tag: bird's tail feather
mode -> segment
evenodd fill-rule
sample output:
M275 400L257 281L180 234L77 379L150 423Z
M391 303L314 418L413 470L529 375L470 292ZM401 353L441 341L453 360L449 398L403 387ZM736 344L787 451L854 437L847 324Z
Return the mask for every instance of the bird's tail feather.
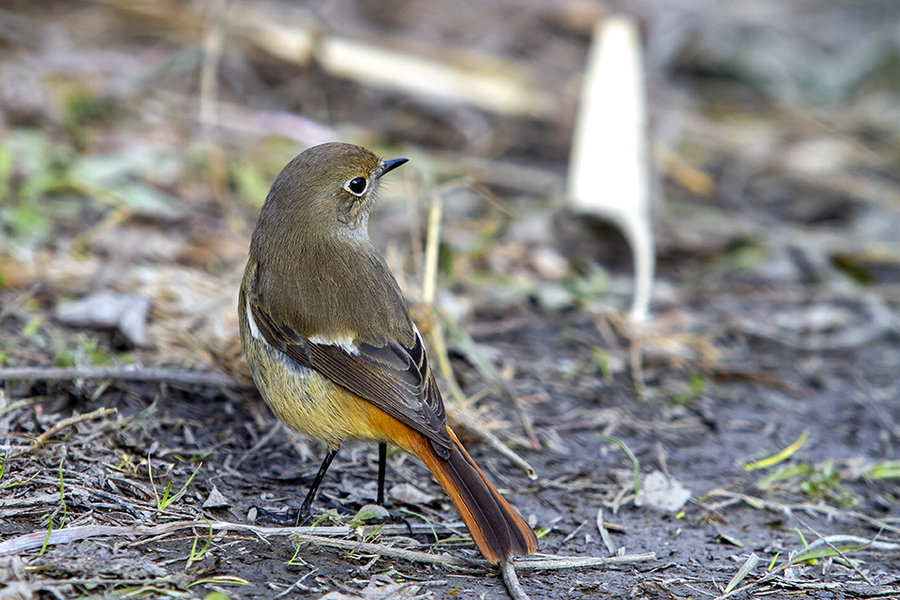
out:
M448 460L441 457L433 450L430 442L423 436L413 444L413 448L436 478L448 495L462 517L477 546L488 561L495 563L506 560L513 554L526 555L535 551L538 544L535 534L525 521L490 482L462 445L452 430L447 428L455 444Z

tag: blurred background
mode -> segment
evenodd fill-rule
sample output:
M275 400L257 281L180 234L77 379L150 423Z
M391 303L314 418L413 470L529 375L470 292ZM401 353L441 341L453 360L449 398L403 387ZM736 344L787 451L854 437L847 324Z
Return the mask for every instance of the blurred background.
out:
M159 344L173 334L172 320L207 317L214 297L230 294L245 254L247 236L273 176L291 157L309 145L336 138L371 146L384 155L409 155L414 162L383 195L372 229L378 245L386 248L408 294L415 296L426 207L435 193L445 202L441 271L447 290L485 291L498 302L531 298L555 308L586 302L622 309L630 293L630 258L619 234L592 219L562 217L570 150L591 32L597 19L621 10L637 19L644 37L654 222L660 263L657 308L677 299L670 290L760 281L799 284L811 281L895 284L898 276L900 95L900 9L890 0L865 2L767 1L719 3L696 0L614 3L584 1L239 3L217 0L202 2L6 2L2 8L0 191L0 282L8 290L25 289L39 279L47 300L71 299L105 288L152 297L153 323L169 323L136 345ZM598 196L608 182L596 181Z

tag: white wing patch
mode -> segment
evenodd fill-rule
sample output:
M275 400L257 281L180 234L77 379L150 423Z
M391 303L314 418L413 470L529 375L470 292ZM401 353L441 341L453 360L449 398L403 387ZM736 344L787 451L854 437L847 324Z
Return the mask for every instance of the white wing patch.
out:
M248 299L246 305L246 315L251 335L254 339L258 340L265 341L261 333L255 324L255 320L252 314L251 308Z
M315 336L308 338L308 341L320 345L329 345L339 347L347 353L351 355L358 355L359 351L358 347L352 338L346 336L330 339L319 336Z
M424 347L424 343L418 327L413 322L413 327L415 335L419 343Z

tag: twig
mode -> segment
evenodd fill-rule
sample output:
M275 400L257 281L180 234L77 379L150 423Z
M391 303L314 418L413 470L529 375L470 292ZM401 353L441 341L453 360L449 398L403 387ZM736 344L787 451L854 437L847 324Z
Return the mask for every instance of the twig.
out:
M95 537L110 536L116 537L155 536L167 535L179 530L197 527L219 531L247 531L261 536L284 535L293 536L302 541L321 546L337 548L369 554L378 554L415 562L435 564L456 567L490 567L489 562L482 560L467 560L462 558L391 547L379 544L331 538L354 534L358 529L344 526L328 527L263 527L247 524L219 521L182 520L157 525L113 526L92 525L69 527L48 532L44 530L36 531L0 542L0 556L19 554L42 546L64 544ZM572 557L546 556L514 561L515 567L520 569L549 570L596 567L617 564L627 564L656 560L655 553L646 553L611 557ZM407 534L406 527L397 525L396 533ZM381 527L379 531L383 533L389 527Z
M630 564L657 560L654 552L648 553L635 554L610 557L576 557L544 556L516 561L515 566L519 569L550 570L558 570L562 569L594 567L609 565Z
M289 535L293 533L315 533L320 536L342 536L351 534L354 528L344 526L328 527L264 527L245 524L216 521L210 522L200 521L183 520L157 525L108 526L90 525L69 527L51 531L48 544L64 544L94 537L113 536L133 537L138 535L147 536L155 536L166 535L178 530L195 527L211 527L215 530L224 530L249 531L263 536L272 535ZM40 547L47 538L47 530L42 530L23 535L0 542L0 556L20 553ZM407 533L406 526L396 525L397 533ZM384 532L389 526L384 526L380 531Z
M405 96L414 95L439 98L446 102L466 103L503 115L551 118L557 109L558 101L554 95L532 84L529 72L520 64L491 54L470 50L462 51L451 47L400 40L362 40L357 37L334 35L315 22L292 18L284 11L276 12L256 3L235 2L234 7L222 16L222 24L230 39L237 38L254 46L263 52L304 68L313 62L329 75L384 89L393 90ZM103 0L103 4L142 17L162 20L170 27L187 30L196 36L197 24L203 20L193 4L179 5L174 10L170 2L135 3L117 0ZM386 64L392 65L391 69L380 68Z
M866 295L859 300L859 306L866 314L866 321L858 324L844 326L836 331L817 331L807 334L796 329L788 329L770 320L757 322L745 319L737 323L741 330L748 334L775 342L794 349L818 352L845 350L861 347L886 334L898 330L898 322L891 310L881 298ZM836 304L838 298L821 303L821 305ZM804 306L803 313L810 313L809 306ZM816 326L811 322L802 322L801 325Z
M53 436L63 429L72 426L81 422L90 420L104 418L112 414L117 414L117 408L100 408L88 413L73 416L62 420L54 424L50 429L38 436L29 448L20 452L20 454L30 452L42 446Z
M195 385L241 389L246 388L245 385L222 373L217 373L159 368L135 368L123 366L108 367L12 367L0 368L0 381L17 380L42 381L71 381L81 379L106 379L122 381L147 381L187 385Z
M530 600L528 596L520 584L514 567L512 563L508 561L502 561L500 564L501 575L508 592L514 600Z
M306 586L302 586L302 582L310 576L317 572L318 572L319 568L313 568L302 576L296 581L288 587L283 591L274 597L276 599L281 598L288 595L295 588L302 587L307 590Z
M358 542L349 540L326 538L317 535L301 534L295 534L298 540L312 543L319 546L332 547L365 554L377 554L414 562L430 564L438 564L455 567L466 567L477 566L485 561L471 561L448 555L439 555L418 551L399 548L368 542Z

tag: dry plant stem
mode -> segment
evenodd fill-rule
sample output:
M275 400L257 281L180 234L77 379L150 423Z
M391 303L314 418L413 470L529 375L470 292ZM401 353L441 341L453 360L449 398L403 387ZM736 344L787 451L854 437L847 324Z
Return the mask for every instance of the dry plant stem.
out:
M96 525L77 526L51 531L49 544L64 544L94 537L113 536L131 537L140 536L163 537L179 530L197 527L222 531L247 531L257 534L263 539L270 536L285 536L294 534L315 533L318 537L351 535L355 529L347 526L325 527L263 527L244 524L215 521L210 522L189 520L183 520L157 525L114 526ZM0 556L16 554L41 547L47 537L47 530L41 530L6 540L0 543ZM380 532L388 531L399 534L408 533L405 526L383 526ZM429 525L427 530L430 534L432 530Z
M449 389L449 393L458 407L464 406L466 400L465 395L457 383L453 374L452 368L450 364L444 334L443 326L436 320L432 318L433 324L431 335L432 348L437 359L438 363L438 369L442 377Z
M224 0L207 0L206 5L207 15L203 37L203 60L200 76L199 120L203 129L203 137L208 142L212 140L211 130L217 119L218 76L217 76L219 59L221 54L223 33L222 25L218 18L224 11Z
M445 327L449 328L464 354L475 364L476 368L483 377L498 388L502 396L512 404L519 414L524 426L532 441L532 446L541 447L533 433L527 429L531 421L526 416L519 403L501 376L496 371L480 354L469 336L465 334L451 321L444 316L441 320ZM496 448L524 469L531 480L536 478L533 468L523 459L493 436L489 437L487 430L477 425L475 420L467 421L466 426L479 435L484 437ZM441 333L439 349L443 355L438 358L445 361L449 370L449 361L443 336L443 328L436 326L435 330ZM460 390L460 403L465 401Z
M849 595L839 596L841 597L874 598L879 598L887 600L893 600L900 597L900 587L892 586L871 586L859 584L850 584L843 582L802 582L792 581L790 582L773 582L771 586L783 589L787 588L803 590L809 590L838 591Z
M198 116L201 127L201 135L206 146L207 158L207 171L212 191L216 201L223 209L227 209L228 202L224 193L224 183L227 177L224 154L215 137L215 126L218 121L218 67L222 50L224 33L223 32L222 16L227 13L226 0L207 0L203 32L203 56L199 84L200 90Z
M107 379L121 381L144 381L164 383L245 389L244 385L224 374L157 368L134 368L122 366L114 367L14 367L0 368L0 381L18 380L37 381L71 381L81 379Z
M644 74L639 28L635 19L620 15L597 20L594 29L592 43L584 73L579 110L572 142L568 191L569 205L578 212L603 216L619 227L632 251L635 287L630 316L636 323L645 320L649 311L655 262L652 229L650 221L650 183L647 136L646 95L643 82ZM604 181L604 193L597 194L596 180Z
M632 375L635 391L638 399L642 401L646 399L646 387L644 381L642 359L643 361L641 342L636 339L632 339L630 346L630 359L632 370Z
M315 573L318 572L318 568L314 568L299 578L299 579L289 586L283 591L274 597L276 599L281 598L286 596L293 591L297 587L302 585L303 581Z
M512 563L508 561L501 561L500 566L501 574L506 588L513 600L529 600L529 597L521 586Z
M850 544L864 546L866 550L873 550L889 552L895 552L900 551L900 543L880 542L876 538L880 536L881 532L877 532L875 538L869 539L857 536L845 535L836 535L828 536L812 542L807 546L806 551L810 551L820 545L841 544Z
M464 394L456 382L449 360L445 341L441 324L434 313L434 305L437 283L436 283L440 232L440 223L442 211L442 203L439 195L433 193L429 211L423 272L422 293L423 302L429 311L429 320L433 323L432 334L432 344L437 356L439 369L442 377L449 387L451 396L459 405L463 405L465 400Z
M423 279L423 302L427 305L432 306L435 300L440 232L440 226L442 211L442 203L439 194L433 194L429 210Z
M444 102L468 103L502 115L549 118L556 114L559 103L555 97L534 85L527 70L520 64L488 53L460 50L451 46L409 41L396 37L366 43L355 37L336 36L311 19L292 18L270 8L264 3L237 2L221 16L221 25L230 37L255 46L258 50L306 69L313 63L332 76L357 82L363 85L395 91L402 94L441 98ZM162 21L165 28L187 31L195 37L202 18L194 6L168 2L137 3L120 0L102 0L103 4L133 15ZM397 50L390 48L399 44L405 47ZM383 69L384 64L393 65L390 69Z
M47 441L61 430L81 422L96 419L100 419L117 413L117 408L100 408L91 412L67 418L54 424L50 429L39 436L28 449L21 451L20 454L30 452L44 445Z

